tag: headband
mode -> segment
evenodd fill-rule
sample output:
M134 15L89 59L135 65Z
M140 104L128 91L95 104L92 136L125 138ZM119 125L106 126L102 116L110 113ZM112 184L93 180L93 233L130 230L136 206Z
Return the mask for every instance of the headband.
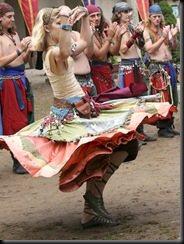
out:
M1 3L0 6L0 17L1 17L8 12L14 12L14 10L9 4L5 3Z

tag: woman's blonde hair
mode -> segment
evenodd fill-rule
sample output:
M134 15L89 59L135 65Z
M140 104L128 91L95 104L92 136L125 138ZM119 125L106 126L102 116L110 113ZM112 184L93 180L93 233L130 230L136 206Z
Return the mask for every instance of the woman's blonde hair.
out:
M32 44L36 51L44 51L44 50L46 46L46 33L44 27L46 25L47 25L51 24L53 20L58 14L60 10L58 9L60 8L43 8L38 12L33 29L32 34Z

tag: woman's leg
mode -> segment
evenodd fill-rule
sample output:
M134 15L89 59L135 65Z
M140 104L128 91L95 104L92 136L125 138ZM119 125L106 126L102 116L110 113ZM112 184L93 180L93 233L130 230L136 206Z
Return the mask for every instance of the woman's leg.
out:
M115 148L114 152L110 155L110 162L105 174L101 180L95 179L95 178L88 181L86 185L86 192L84 196L85 200L83 217L82 218L82 224L88 222L92 219L99 216L104 219L102 220L108 222L110 226L118 224L117 223L107 211L104 206L103 197L103 192L107 182L113 174L119 167L122 162L125 162L134 160L137 156L139 148L138 147L138 141L137 139L133 139L124 145L122 143L119 147Z
M119 152L114 152L110 157L110 163L108 167L106 172L101 180L93 179L89 180L86 185L86 193L84 196L85 199L84 212L82 219L82 223L87 223L90 219L94 218L94 215L99 215L103 217L104 218L111 219L112 217L107 211L104 206L103 199L103 192L106 185L106 184L115 171L119 168L120 164L127 158L128 154L126 151L117 151Z

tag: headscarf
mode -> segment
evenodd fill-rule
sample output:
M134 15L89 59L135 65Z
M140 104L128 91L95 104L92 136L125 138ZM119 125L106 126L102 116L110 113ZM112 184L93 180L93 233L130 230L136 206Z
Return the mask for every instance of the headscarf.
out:
M150 6L149 11L149 15L156 14L162 14L162 11L159 5L155 4L155 5Z
M1 17L8 12L14 12L14 9L12 8L13 7L6 3L1 3L0 6L0 17Z
M101 13L100 9L94 5L90 4L91 5L87 5L86 8L88 9L89 15L95 13Z
M128 10L132 10L132 8L125 2L118 2L120 3L116 3L112 10L112 13L124 11Z

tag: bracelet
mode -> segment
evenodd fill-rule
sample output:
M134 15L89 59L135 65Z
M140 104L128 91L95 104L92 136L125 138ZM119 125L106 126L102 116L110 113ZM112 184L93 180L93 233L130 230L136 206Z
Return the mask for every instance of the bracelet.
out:
M107 38L106 39L109 43L114 45L115 44L114 41L110 40L112 39Z
M16 49L17 55L20 56L21 54L20 50L18 49Z
M87 8L82 6L79 6L79 9L83 12L85 12L85 16L88 16L89 14L89 12Z
M71 51L74 53L76 50L77 45L74 43L72 43L71 46Z
M61 24L60 27L60 29L67 31L70 31L71 29L71 25L69 24Z

